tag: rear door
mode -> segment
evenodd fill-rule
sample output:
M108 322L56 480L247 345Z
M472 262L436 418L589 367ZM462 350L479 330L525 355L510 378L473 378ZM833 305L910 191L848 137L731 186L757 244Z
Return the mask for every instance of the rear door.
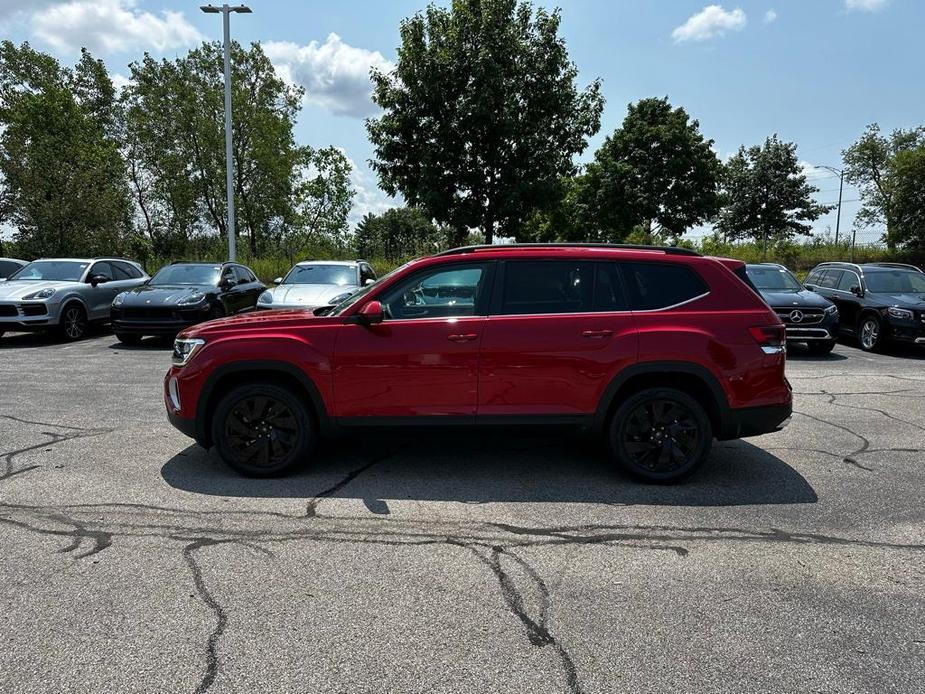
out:
M525 260L506 260L501 266L492 303L491 314L486 322L479 365L479 421L497 417L585 416L594 412L612 374L635 359L637 339L633 317L628 309L617 265L609 262L576 260Z

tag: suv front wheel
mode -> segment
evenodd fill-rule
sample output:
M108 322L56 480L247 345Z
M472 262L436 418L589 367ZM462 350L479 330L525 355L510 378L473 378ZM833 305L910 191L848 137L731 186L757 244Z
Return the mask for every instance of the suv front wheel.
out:
M863 350L870 352L875 351L880 348L883 342L883 325L879 318L874 315L870 314L862 317L859 323L857 332L860 345Z
M272 477L289 472L307 458L316 438L312 418L302 399L286 388L268 383L237 386L230 391L219 401L212 423L212 438L223 461L239 473L254 477Z
M712 443L712 430L708 416L700 403L685 392L671 388L650 388L631 395L618 407L611 420L609 428L609 440L611 452L620 468L635 478L652 483L672 483L682 480L695 472L705 460Z

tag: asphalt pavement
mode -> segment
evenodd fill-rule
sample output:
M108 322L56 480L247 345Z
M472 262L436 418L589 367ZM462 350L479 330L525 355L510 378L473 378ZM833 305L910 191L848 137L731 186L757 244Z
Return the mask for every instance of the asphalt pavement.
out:
M925 673L925 349L869 356L847 343L821 359L792 351L787 373L795 389L795 417L782 433L717 444L704 470L681 487L642 486L613 471L595 443L574 436L486 434L417 437L364 434L324 444L313 465L294 477L263 481L240 478L166 423L160 383L169 361L169 345L147 341L133 349L100 332L74 345L32 335L5 335L0 346L0 692L245 692L249 693L603 692L922 692Z

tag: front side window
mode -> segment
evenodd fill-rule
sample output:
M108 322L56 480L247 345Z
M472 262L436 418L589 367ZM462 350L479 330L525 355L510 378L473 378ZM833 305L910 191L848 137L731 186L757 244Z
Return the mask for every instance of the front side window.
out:
M321 284L341 286L357 286L357 268L353 266L320 264L318 265L298 265L292 268L281 284Z
M88 275L88 280L94 277L101 277L108 281L114 281L114 275L111 267L108 262L97 262L92 267Z
M841 278L842 272L841 270L828 270L823 273L818 285L825 288L836 288Z
M850 292L852 287L860 287L860 279L856 273L849 271L842 272L842 275L836 289L846 292Z
M166 266L160 269L148 283L153 286L188 285L206 285L213 286L217 285L219 276L221 272L221 265L193 265L180 264Z
M381 298L385 319L400 320L426 318L457 317L478 315L476 307L484 297L486 265L463 265L434 269L418 274L389 291Z
M868 290L875 293L902 294L908 293L919 294L925 293L925 274L910 270L872 271L865 274Z
M66 281L79 282L88 266L88 263L73 261L43 260L30 263L11 276L8 280Z
M800 291L802 287L796 278L788 271L784 269L770 266L748 266L746 272L753 285L760 290L771 291Z
M709 290L706 284L692 269L680 264L646 263L621 263L632 310L657 310L679 305L706 294Z
M586 261L510 261L505 264L503 286L502 303L500 313L508 315L578 313L592 311L593 266Z

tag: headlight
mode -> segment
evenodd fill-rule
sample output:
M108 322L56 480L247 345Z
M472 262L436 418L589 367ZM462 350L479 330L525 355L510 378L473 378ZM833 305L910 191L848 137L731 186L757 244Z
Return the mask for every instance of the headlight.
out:
M272 304L273 300L272 294L268 291L263 291L258 298L258 303L263 304Z
M205 340L198 338L179 338L175 340L172 358L173 363L181 366L186 364L192 356L201 346L205 344Z
M838 310L837 306L833 304L825 309L825 311L824 311L826 315L836 315L838 314Z
M197 291L182 299L178 301L178 305L183 306L188 306L198 304L205 300L205 295L202 293Z
M126 296L126 292L123 292L117 295L116 295L113 301L112 306L117 307L122 305Z
M914 320L914 315L912 311L895 307L888 307L888 313L890 317L907 320Z
M56 290L51 288L46 288L23 297L24 300L28 300L45 299L49 298L55 294Z

